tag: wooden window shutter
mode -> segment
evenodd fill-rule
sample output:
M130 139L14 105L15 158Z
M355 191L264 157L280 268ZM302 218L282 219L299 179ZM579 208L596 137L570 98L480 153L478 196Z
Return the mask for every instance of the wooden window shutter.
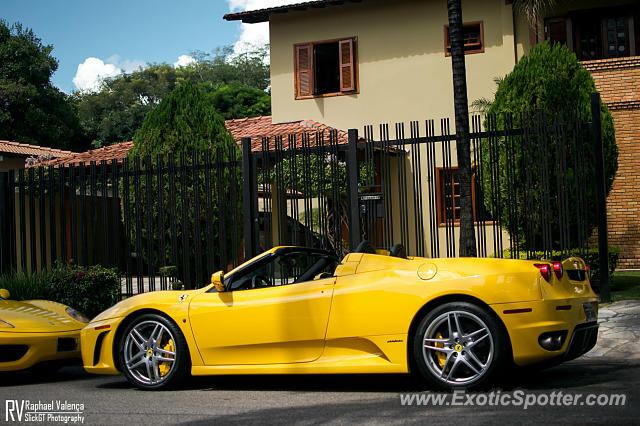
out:
M355 90L354 63L353 39L339 41L339 51L340 59L339 63L340 69L340 91L351 91Z
M313 96L313 65L312 44L307 44L305 45L300 45L296 46L296 69L297 91L297 96Z

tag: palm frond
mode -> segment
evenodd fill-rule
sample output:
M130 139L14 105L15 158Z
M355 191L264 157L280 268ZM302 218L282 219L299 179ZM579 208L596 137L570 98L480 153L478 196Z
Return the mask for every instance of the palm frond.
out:
M535 25L538 17L544 12L552 7L556 4L557 0L514 0L514 6L516 13L524 15L531 26Z

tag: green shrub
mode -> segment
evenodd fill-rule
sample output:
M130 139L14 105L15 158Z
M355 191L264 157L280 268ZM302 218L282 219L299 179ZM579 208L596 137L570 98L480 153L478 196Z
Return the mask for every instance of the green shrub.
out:
M542 196L550 199L550 215L551 235L560 236L560 227L565 227L571 239L569 246L579 247L586 243L578 240L578 214L586 215L587 232L582 233L584 238L588 238L589 231L597 224L596 208L591 208L581 212L577 212L576 185L585 185L586 205L595 206L595 167L592 160L594 150L590 137L584 137L582 150L576 152L571 135L559 139L554 135L549 135L545 141L547 145L533 135L530 139L531 146L526 150L526 144L517 138L514 145L512 179L506 178L511 167L506 167L508 154L506 138L498 138L495 148L492 152L486 139L482 141L482 165L486 206L495 219L499 215L505 227L513 233L517 233L523 247L532 250L542 250L543 233L541 213L537 209L529 212L531 219L523 220L520 214L511 215L508 207L495 212L492 200L499 200L501 206L511 206L515 203L517 212L525 212L528 208L525 197L513 194L527 194L533 198L532 206L542 206ZM508 116L512 118L512 124L516 129L523 125L521 113L533 114L530 118L540 117L543 123L552 124L556 113L561 114L560 120L570 120L591 121L590 95L596 91L593 78L566 46L547 42L536 46L516 64L511 72L499 81L494 100L490 102L485 127L489 124L489 120L495 117L495 125L499 130L506 129ZM604 102L601 109L606 192L610 191L618 166L618 154L612 116ZM557 193L559 185L568 187L568 225L562 224L559 219ZM556 151L565 153L567 164L565 169L566 183L559 179L556 166ZM545 159L548 163L549 194L542 190L541 183L543 179L540 164L545 164ZM497 162L500 166L496 172L500 182L495 190L491 182L491 167ZM573 159L581 157L582 171L582 181L578 181ZM531 173L533 188L527 187L527 173ZM554 239L552 248L560 248L560 241ZM527 226L533 224L532 233L527 232ZM514 186L509 188L510 179Z
M10 291L12 300L26 300L39 299L55 301L69 306L84 313L89 319L118 302L120 297L120 281L116 270L102 267L97 265L88 267L73 265L59 265L49 271L42 271L38 273L31 273L19 271L0 275L0 288L5 288Z
M587 264L591 272L591 279L599 279L600 268L599 249L597 246L591 246L586 249L586 253L579 249L573 249L569 250L569 257L581 257ZM614 272L617 266L620 250L616 247L609 247L609 263L610 275ZM544 252L540 251L535 251L533 254L533 259L561 260L562 256L562 251L552 251L552 255L551 258L546 258ZM516 258L516 253L513 253L508 249L502 251L502 257L507 259ZM517 258L525 260L528 258L526 251L520 250ZM491 257L497 257L494 253Z
M26 300L41 299L50 300L49 272L45 271L38 273L33 273L22 271L14 272L0 275L0 287L9 290L12 300Z

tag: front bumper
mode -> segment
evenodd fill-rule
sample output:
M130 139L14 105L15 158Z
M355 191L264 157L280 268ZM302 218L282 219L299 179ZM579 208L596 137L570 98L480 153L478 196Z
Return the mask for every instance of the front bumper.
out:
M66 332L44 333L0 332L0 351L4 351L0 359L0 371L14 371L28 368L40 362L71 359L80 359L80 347L79 343L80 335L80 329Z
M89 372L95 374L121 374L117 368L113 350L116 336L116 329L125 318L121 317L102 320L91 323L81 331L81 350L84 369Z
M596 344L598 327L597 322L592 318L588 318L582 304L589 304L593 306L597 316L597 299L592 297L559 299L491 305L494 310L506 326L511 342L511 347L515 364L521 366L531 365L541 363L555 359L567 360L577 358L592 349ZM548 350L543 348L539 342L539 338L542 333L566 331L566 337L559 350Z

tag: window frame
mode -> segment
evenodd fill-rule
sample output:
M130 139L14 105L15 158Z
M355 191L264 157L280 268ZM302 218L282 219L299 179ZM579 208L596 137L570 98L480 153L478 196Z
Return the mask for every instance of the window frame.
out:
M302 247L284 247L266 255L259 256L242 268L224 277L225 285L226 289L225 292L232 293L239 291L243 291L258 290L268 288L276 288L293 285L302 284L314 281L314 279L303 281L257 288L243 288L231 289L232 285L237 279L241 279L248 274L250 274L268 264L276 261L279 257L286 256L293 254L305 253L309 256L326 257L332 259L336 265L339 263L338 257L331 253L323 250L309 249ZM216 292L215 286L208 291Z
M455 226L460 226L460 220L455 218L455 190L454 193L454 218L448 222L445 218L446 215L445 208L444 174L446 170L454 172L458 172L459 168L457 167L436 167L436 210L437 222L439 227L444 227L452 225ZM476 198L476 168L474 165L472 172L472 201L474 220L474 224L479 225L489 225L493 223L493 219L481 221L477 219Z
M293 45L294 79L294 96L295 100L304 99L310 99L359 94L359 77L358 54L358 36L347 37L324 40L309 42L297 43ZM340 56L340 43L344 41L352 41L352 55L353 77L353 90L319 94L312 93L311 95L300 95L299 88L299 77L298 48L306 46L310 46L311 62L311 68L310 75L312 83L312 92L315 91L315 83L316 79L314 50L313 46L321 44L338 43L339 53ZM341 70L340 64L337 71L340 76Z
M484 53L485 51L484 30L483 25L483 21L472 21L463 23L463 32L465 27L469 27L478 25L480 34L480 41L481 47L477 49L465 50L464 53L465 55L470 54ZM444 27L444 49L445 57L450 57L451 55L450 51L449 26L447 23Z

